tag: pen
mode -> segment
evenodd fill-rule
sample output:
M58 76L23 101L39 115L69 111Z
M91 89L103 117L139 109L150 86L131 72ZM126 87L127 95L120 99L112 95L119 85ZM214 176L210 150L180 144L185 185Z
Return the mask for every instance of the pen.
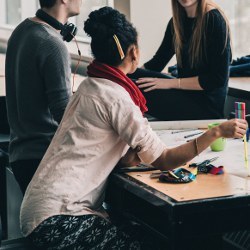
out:
M249 139L249 134L250 132L248 127L246 134L246 140L248 143Z
M195 129L186 129L182 130L172 131L171 134L174 134L184 132L191 131L195 131Z
M203 132L202 130L201 132L199 132L191 134L184 136L184 138L187 138L197 135L204 133Z

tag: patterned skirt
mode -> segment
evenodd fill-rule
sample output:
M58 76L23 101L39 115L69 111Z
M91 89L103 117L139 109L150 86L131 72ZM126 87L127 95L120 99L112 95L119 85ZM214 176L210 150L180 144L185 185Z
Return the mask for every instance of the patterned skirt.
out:
M144 243L143 237L138 237L139 234L132 229L125 232L108 221L98 216L94 215L73 216L63 215L58 215L49 218L42 222L28 237L33 243L37 247L40 249L58 250L56 249L74 250L87 249L85 250L96 249L117 249L115 250L122 249L126 250L133 249L156 249L155 244L151 248L147 238Z

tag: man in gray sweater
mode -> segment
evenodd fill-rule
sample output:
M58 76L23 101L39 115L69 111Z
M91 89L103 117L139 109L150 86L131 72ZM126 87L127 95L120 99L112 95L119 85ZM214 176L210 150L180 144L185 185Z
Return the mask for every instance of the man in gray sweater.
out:
M70 66L70 56L63 40L69 41L68 36L74 36L74 30L68 32L68 26L63 24L67 22L69 17L77 15L80 12L81 0L40 0L41 10L42 14L32 18L28 18L16 27L9 40L6 55L6 98L9 126L10 124L10 137L9 154L10 164L16 179L24 193L44 154L47 149L54 134L62 118L65 109L70 97L71 90L70 77L71 73Z

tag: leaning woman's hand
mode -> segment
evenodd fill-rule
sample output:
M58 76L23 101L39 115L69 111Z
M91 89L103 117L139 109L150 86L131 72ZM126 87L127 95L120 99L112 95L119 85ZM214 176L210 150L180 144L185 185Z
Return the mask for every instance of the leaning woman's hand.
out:
M139 78L136 82L139 88L146 88L142 91L146 92L151 91L157 89L169 89L173 87L169 84L169 79L155 78Z
M223 123L218 126L219 132L221 136L221 137L228 138L241 138L245 135L247 127L248 127L246 120L240 119L232 119Z
M138 153L138 149L137 148L135 149L129 148L127 152L120 160L117 165L117 166L122 167L130 167L135 166L141 162L141 161L138 156L137 153Z

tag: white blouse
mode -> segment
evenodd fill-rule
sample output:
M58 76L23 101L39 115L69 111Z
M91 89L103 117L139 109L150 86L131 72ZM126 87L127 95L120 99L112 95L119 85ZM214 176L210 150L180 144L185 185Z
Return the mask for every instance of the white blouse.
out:
M166 146L151 129L146 118L143 117L139 108L135 105L127 91L119 85L109 80L98 78L88 78L82 82L77 91L72 97L66 109L61 123L49 147L25 193L21 208L20 220L22 233L26 236L30 234L41 222L50 217L56 215L75 215L96 214L106 216L102 209L107 181L109 175L122 156L126 153L129 147L135 148L140 145L141 151L137 153L143 163L151 163L157 159L162 153Z

